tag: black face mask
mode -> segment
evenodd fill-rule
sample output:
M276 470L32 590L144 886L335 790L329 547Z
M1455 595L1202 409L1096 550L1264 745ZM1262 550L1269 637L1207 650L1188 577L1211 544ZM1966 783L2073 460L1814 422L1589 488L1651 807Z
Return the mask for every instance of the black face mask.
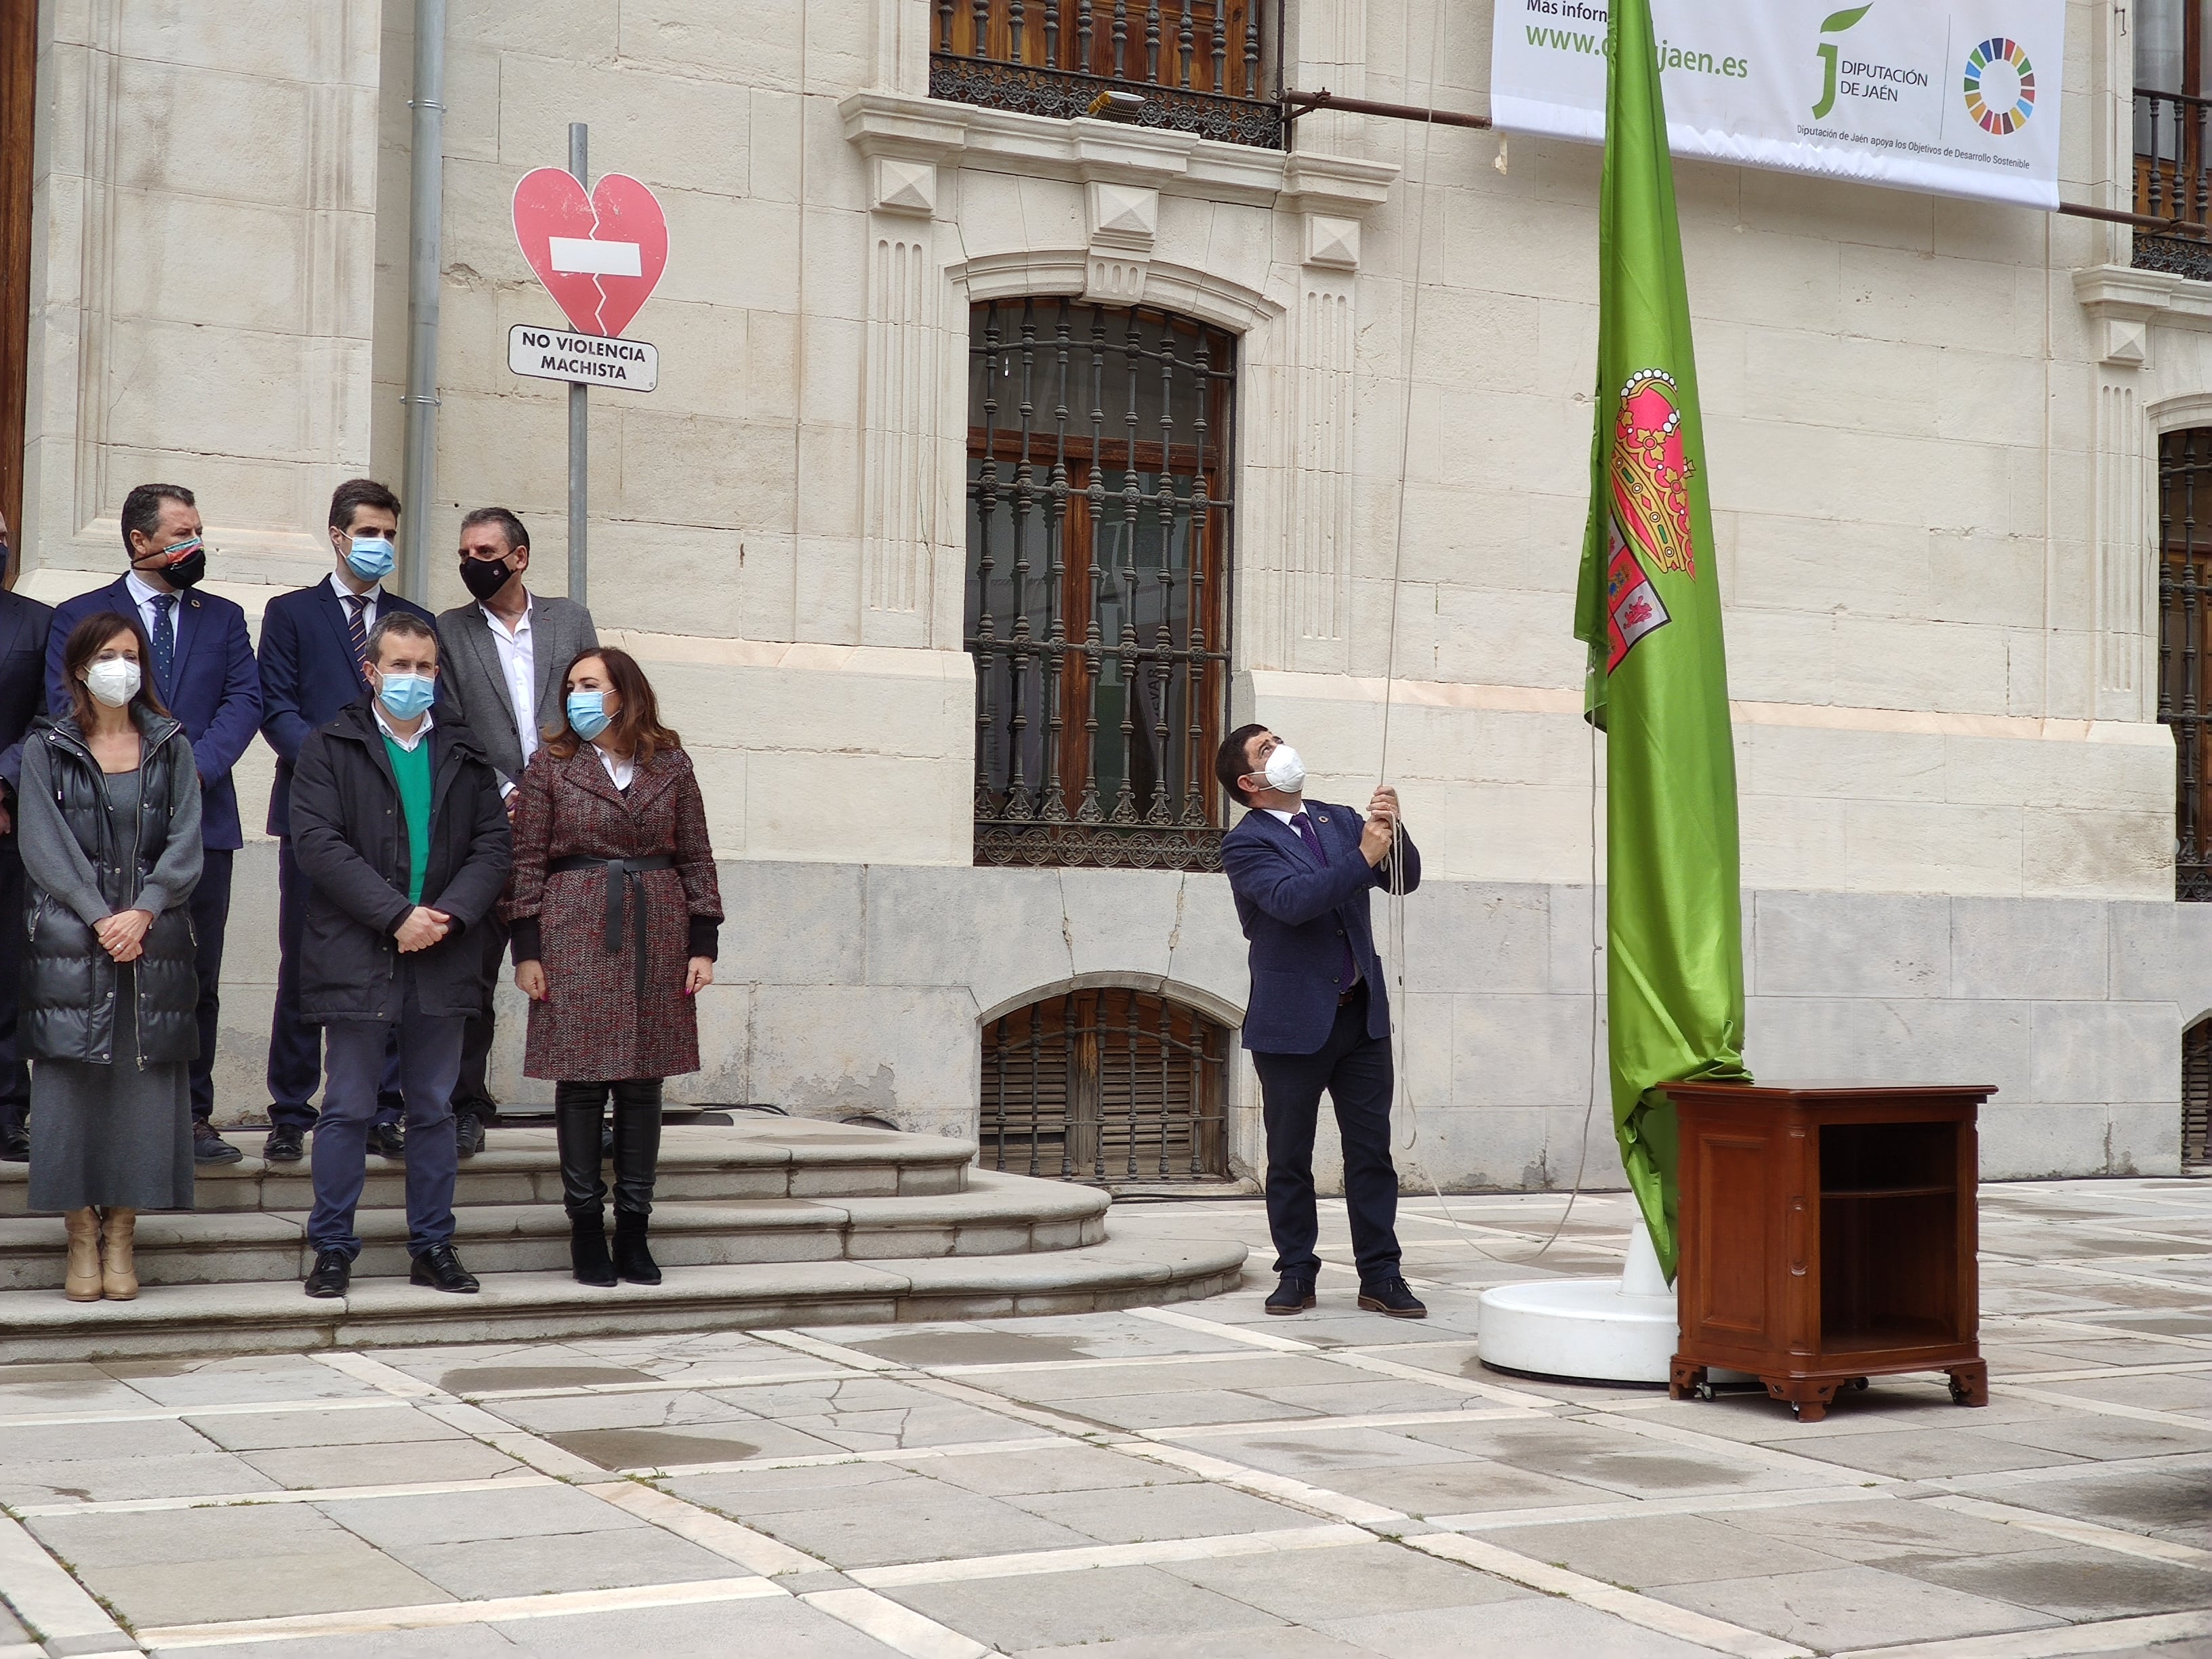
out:
M176 589L182 590L197 585L206 574L207 557L204 544L198 544L196 539L191 554L173 563L164 563L160 562L164 556L155 556L155 562L150 565L133 565L143 574L157 574Z
M480 603L485 602L506 585L514 574L507 560L485 561L465 556L460 562L459 574L465 585L474 599Z

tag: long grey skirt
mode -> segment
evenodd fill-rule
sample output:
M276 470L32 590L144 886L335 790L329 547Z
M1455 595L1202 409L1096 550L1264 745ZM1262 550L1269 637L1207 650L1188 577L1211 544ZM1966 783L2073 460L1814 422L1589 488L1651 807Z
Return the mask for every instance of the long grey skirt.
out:
M191 1148L188 1067L183 1061L139 1066L137 1020L127 1017L116 1019L112 1065L45 1059L32 1060L28 1209L52 1213L92 1206L154 1211L192 1209L194 1202L194 1164ZM135 969L125 963L117 969L116 993L119 1011L136 1007Z

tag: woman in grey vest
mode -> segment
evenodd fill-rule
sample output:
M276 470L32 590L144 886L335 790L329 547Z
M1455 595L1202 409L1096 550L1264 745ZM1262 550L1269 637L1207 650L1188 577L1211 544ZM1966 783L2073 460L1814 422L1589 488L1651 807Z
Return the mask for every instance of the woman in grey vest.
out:
M21 1042L33 1065L29 1208L64 1213L68 1240L64 1290L70 1300L128 1299L137 1294L132 1244L137 1210L191 1210L194 1194L187 1067L198 1051L195 948L186 904L202 872L200 789L190 744L151 685L149 645L136 618L105 611L82 620L66 639L63 663L73 708L34 726L26 740L17 810L21 849L28 884Z

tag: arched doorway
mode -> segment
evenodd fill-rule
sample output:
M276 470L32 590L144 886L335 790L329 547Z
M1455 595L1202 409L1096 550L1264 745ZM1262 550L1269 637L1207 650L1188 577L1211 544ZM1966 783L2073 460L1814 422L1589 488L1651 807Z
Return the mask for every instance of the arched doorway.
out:
M980 1157L985 1168L1099 1184L1218 1180L1228 1173L1224 1118L1228 1030L1189 1006L1135 988L1107 987L1052 994L987 1023L982 1032L982 1089L979 1116Z

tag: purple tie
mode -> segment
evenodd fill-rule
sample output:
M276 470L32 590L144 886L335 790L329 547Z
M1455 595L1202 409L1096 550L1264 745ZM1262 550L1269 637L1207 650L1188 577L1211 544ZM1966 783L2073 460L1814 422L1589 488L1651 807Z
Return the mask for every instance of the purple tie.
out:
M1291 822L1319 864L1326 868L1329 862L1322 844L1307 813L1301 811L1293 816ZM1340 933L1342 939L1344 964L1340 988L1348 990L1358 981L1360 972L1347 934L1340 929Z

